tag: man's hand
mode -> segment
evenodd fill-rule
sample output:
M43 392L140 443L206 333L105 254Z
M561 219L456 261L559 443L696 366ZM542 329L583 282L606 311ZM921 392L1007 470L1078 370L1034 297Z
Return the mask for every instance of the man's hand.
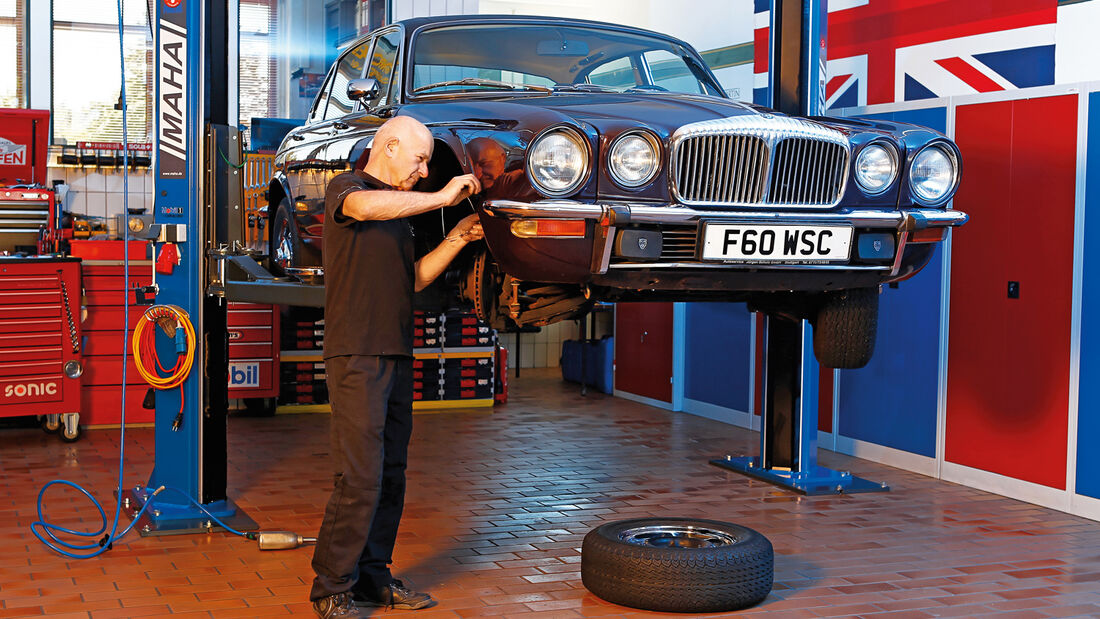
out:
M474 214L466 217L456 224L437 247L415 263L415 291L421 291L439 276L468 243L482 239L484 235L478 215Z
M444 199L445 206L452 206L457 204L468 197L481 191L481 185L477 178L471 174L465 174L451 179L445 187L438 192Z
M467 243L479 240L485 237L478 215L472 214L461 220L446 236L447 240L455 241L461 240Z

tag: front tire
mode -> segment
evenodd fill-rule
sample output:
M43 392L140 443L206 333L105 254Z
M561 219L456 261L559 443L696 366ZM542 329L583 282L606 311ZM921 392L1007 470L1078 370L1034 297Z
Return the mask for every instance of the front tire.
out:
M813 342L815 355L819 363L826 367L840 369L857 369L866 366L873 355L876 337L879 302L879 291L877 287L853 289L829 293L818 310L813 325Z
M652 611L694 613L730 611L754 605L765 599L773 587L774 552L771 543L759 532L731 523L708 520L673 518L646 518L606 523L589 532L583 540L581 563L582 582L590 592L611 603Z

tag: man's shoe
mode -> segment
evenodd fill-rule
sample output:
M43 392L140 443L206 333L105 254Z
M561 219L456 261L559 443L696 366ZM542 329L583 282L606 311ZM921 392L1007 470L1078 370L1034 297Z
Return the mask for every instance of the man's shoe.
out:
M329 596L313 602L313 609L321 619L332 619L336 618L343 619L364 617L353 603L352 595L349 591Z
M429 594L410 590L400 580L394 579L389 585L378 590L371 594L367 594L361 591L355 591L353 595L354 604L363 607L381 607L405 610L413 610L422 609L434 605L435 601Z

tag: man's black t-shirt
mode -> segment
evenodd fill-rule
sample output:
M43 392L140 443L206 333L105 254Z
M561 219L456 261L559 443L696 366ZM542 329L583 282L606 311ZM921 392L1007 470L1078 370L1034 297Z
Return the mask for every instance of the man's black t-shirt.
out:
M337 175L329 184L326 191L323 233L323 258L326 290L324 358L342 355L412 355L412 298L414 290L414 241L410 225L406 219L379 221L358 221L343 214L342 207L347 195L356 190L393 190L389 186L360 170Z

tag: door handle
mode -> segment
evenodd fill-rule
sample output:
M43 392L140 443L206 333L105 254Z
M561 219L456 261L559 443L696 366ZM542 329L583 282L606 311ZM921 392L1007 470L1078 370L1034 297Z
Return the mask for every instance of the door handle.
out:
M648 332L647 331L643 331L641 335L641 343L645 343L645 339L648 334Z
M349 125L340 121L335 121L337 122L334 122L332 126L333 126L334 130L344 130L349 128Z

